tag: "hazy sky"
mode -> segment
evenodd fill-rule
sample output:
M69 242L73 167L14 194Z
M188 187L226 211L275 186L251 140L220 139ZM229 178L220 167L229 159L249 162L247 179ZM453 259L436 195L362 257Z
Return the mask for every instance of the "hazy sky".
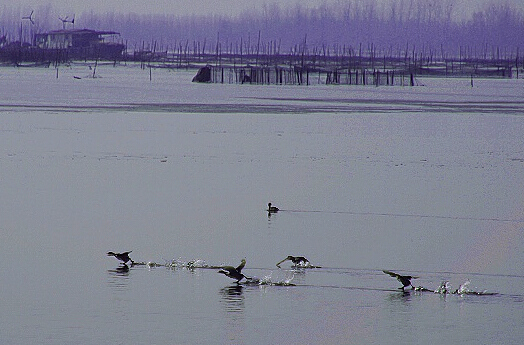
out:
M293 6L296 2L305 7L315 7L323 3L331 4L353 2L368 3L373 1L379 6L393 2L399 3L403 1L407 5L411 0L294 0L175 0L48 0L18 0L22 10L29 9L36 9L44 4L50 3L55 11L62 11L64 16L74 13L78 15L84 12L113 12L124 13L131 12L143 14L150 13L189 14L193 13L202 14L229 14L234 15L244 10L260 8L264 3L269 4L276 3L282 6ZM485 8L486 3L508 3L519 9L524 11L524 0L445 0L452 2L454 9L453 13L457 17L468 18L473 11L481 10ZM13 0L0 0L0 8L18 6L14 4ZM439 2L444 0L413 0L430 4Z

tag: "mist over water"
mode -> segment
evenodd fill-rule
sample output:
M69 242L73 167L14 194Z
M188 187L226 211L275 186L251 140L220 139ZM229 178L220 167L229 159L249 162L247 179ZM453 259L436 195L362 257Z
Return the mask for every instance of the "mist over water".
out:
M151 82L149 72L130 66L102 66L93 79L87 64L60 69L58 80L54 69L1 69L5 83L0 96L0 170L2 202L0 209L0 259L3 264L2 337L6 344L103 343L328 343L519 343L523 336L522 235L523 214L521 172L524 159L522 79L476 80L474 89L466 79L424 79L420 87L374 87L341 85L279 86L199 84L189 83L195 71L154 70ZM247 262L242 273L265 284L236 283L216 270L221 265L237 266L244 257ZM381 270L416 276L412 285L425 289L399 291L400 283ZM288 260L279 270L275 264L289 255L306 256L316 268L293 268ZM142 264L123 269L106 251L128 252L133 260ZM269 201L282 210L269 216L265 210Z

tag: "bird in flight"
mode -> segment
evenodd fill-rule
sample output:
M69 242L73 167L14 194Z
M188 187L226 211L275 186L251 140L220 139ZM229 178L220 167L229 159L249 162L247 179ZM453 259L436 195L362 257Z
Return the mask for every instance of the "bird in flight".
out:
M411 280L412 279L416 279L419 277L411 276L406 276L395 273L390 271L384 270L383 271L384 273L396 278L403 286L398 289L401 289L404 291L405 286L406 287L410 285L412 289L416 288L412 285Z
M310 264L309 260L304 257L300 256L287 256L286 258L276 264L276 266L280 268L280 264L288 260L292 261L295 266L301 265L302 266L306 266L310 265Z
M129 257L129 253L133 252L131 251L130 251L122 253L115 253L110 251L110 252L107 253L108 256L113 256L119 260L123 262L123 264L125 264L130 261L131 261L131 264L134 264L134 261Z
M244 278L248 279L241 272L244 267L246 263L246 259L242 259L240 265L235 268L236 267L230 266L225 266L221 268L218 272L223 274L233 279L234 279L238 280L236 282L238 283Z

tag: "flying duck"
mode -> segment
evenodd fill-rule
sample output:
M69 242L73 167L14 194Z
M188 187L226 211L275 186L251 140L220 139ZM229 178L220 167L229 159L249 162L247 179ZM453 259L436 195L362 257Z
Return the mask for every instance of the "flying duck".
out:
M280 264L288 260L292 261L295 266L300 265L305 266L310 264L309 260L304 257L300 256L287 256L286 258L276 264L276 266L280 268Z
M246 278L241 272L244 267L246 263L246 259L242 259L240 265L236 268L232 266L225 266L221 268L218 272L223 274L231 278L236 279L238 284L243 278Z
M110 252L107 253L108 256L113 256L119 260L123 262L124 266L127 262L131 261L131 263L133 266L134 262L129 256L129 253L133 252L131 251L130 251L122 253L115 253L110 251Z
M411 280L412 279L416 279L419 277L410 276L406 276L400 275L391 271L383 270L384 273L396 278L403 286L404 287L398 288L404 290L405 287L409 286L413 289L416 288L412 285Z

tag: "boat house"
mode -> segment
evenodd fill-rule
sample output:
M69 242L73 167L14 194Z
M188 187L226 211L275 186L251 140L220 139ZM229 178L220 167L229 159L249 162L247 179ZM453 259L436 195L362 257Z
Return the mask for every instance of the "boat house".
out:
M118 32L110 31L100 31L85 29L64 30L47 31L46 33L35 34L35 45L39 48L45 50L54 50L65 51L70 59L89 59L93 58L108 59L117 59L121 57L125 47L123 44L115 42L106 42L106 37L112 37L114 41L116 36L120 36Z

